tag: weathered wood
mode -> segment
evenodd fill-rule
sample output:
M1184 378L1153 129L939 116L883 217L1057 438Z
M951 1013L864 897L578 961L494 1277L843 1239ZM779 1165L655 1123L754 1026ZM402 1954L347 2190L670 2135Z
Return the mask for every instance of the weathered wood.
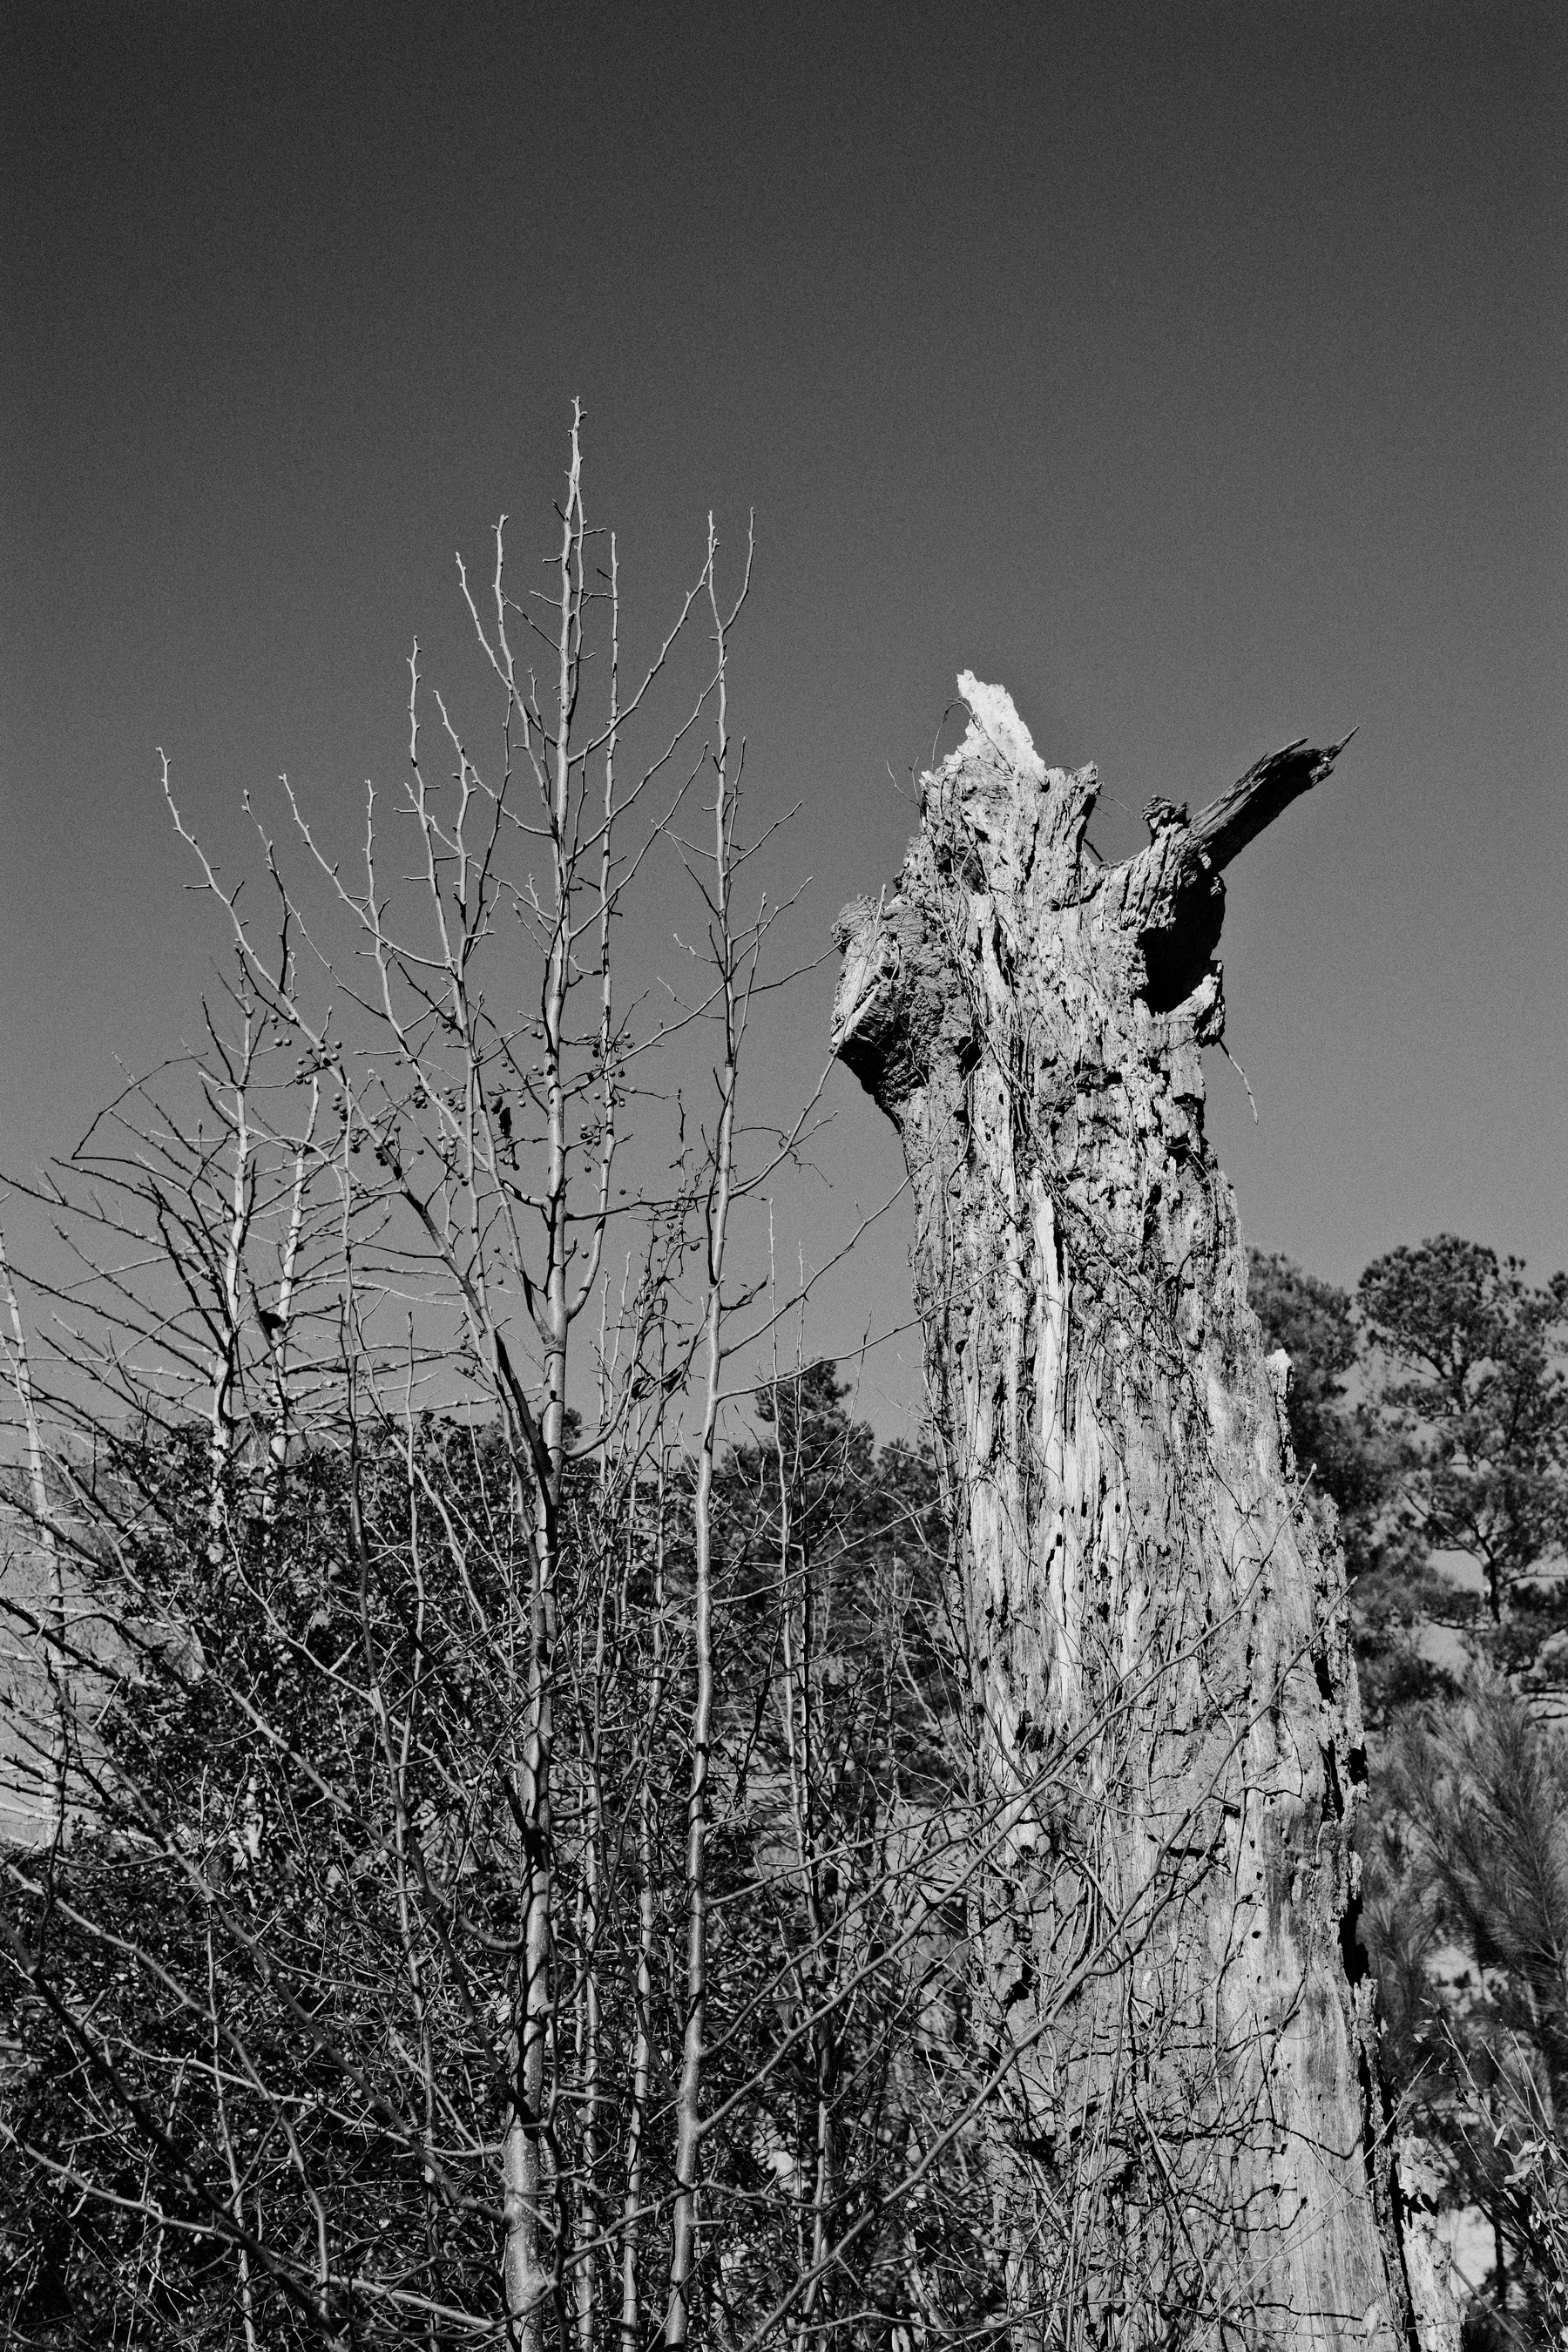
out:
M1152 803L1148 847L1113 868L1085 851L1097 774L1047 770L1004 690L960 679L973 719L963 745L922 783L921 824L893 891L844 910L834 1046L900 1129L915 1193L915 1279L955 1538L979 1741L975 1915L985 2063L1004 2070L998 2114L1015 2344L1394 2346L1447 2340L1425 2243L1412 2235L1384 2134L1367 1972L1356 1936L1352 1815L1365 1768L1339 1557L1321 1551L1296 1492L1229 1192L1204 1138L1201 1047L1221 1038L1221 869L1291 800L1327 775L1336 752L1294 744L1261 762L1199 816Z

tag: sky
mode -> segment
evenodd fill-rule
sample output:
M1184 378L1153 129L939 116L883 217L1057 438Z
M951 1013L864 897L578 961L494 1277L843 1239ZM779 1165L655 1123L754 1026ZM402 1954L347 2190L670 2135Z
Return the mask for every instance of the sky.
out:
M1106 793L1090 835L1111 858L1139 846L1149 796L1203 803L1276 744L1361 730L1336 773L1232 868L1225 942L1229 1045L1252 1089L1215 1061L1208 1122L1251 1240L1345 1283L1377 1252L1447 1228L1524 1255L1542 1276L1568 1261L1563 646L1568 544L1568 10L1531 0L806 7L378 5L12 0L4 26L0 337L0 1169L25 1172L71 1145L125 1067L145 1068L188 1033L219 942L161 803L158 747L204 836L241 856L240 800L287 772L327 826L353 826L364 781L401 763L410 640L451 676L467 668L452 552L480 562L502 509L514 548L550 545L573 397L584 401L590 515L616 530L631 626L648 642L693 569L711 509L728 561L756 514L755 584L734 658L733 710L762 818L801 803L773 871L801 887L795 952L821 956L836 908L895 873L960 667L1006 684L1049 762L1099 762ZM899 1181L897 1139L840 1071L801 1244L818 1249ZM836 1352L908 1317L907 1223L894 1211L830 1286L812 1343ZM780 1102L820 1071L834 971L825 962L766 1033L762 1093ZM906 1334L868 1358L862 1402L884 1428L914 1411L920 1349Z

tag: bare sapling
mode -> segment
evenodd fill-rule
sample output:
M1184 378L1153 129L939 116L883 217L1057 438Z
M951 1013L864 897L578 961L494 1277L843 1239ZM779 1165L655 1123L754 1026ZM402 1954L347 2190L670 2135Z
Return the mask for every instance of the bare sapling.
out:
M607 1564L647 1529L647 1465L669 1463L688 1370L702 1348L708 1488L719 1420L737 1062L767 908L749 929L731 914L737 759L728 738L727 645L744 597L719 605L711 525L695 580L630 692L622 675L619 557L586 520L575 417L549 600L510 593L499 527L489 613L461 585L500 708L493 766L472 760L441 695L433 697L451 776L428 773L417 646L410 668L408 774L393 819L371 791L358 878L332 855L285 780L292 857L261 829L271 929L204 846L164 782L174 821L228 931L233 967L201 1049L129 1094L40 1202L79 1254L80 1276L40 1276L33 1296L54 1321L48 1407L58 1430L104 1447L82 1565L111 1590L142 1679L256 1742L256 1760L207 1818L254 1906L274 1873L319 1925L340 1906L342 1964L356 1940L387 2030L378 2048L329 2021L329 1952L289 1959L231 1903L197 1938L181 2002L203 2019L208 2145L254 2153L250 2175L193 2173L177 2219L150 2193L149 2215L243 2249L247 2313L265 2284L337 2339L351 2311L424 2330L489 2326L472 2286L469 2233L489 2214L500 2233L501 2337L534 2352L569 2312L584 2346L595 2337L612 2254L626 2260L613 2325L644 2306L648 2231L640 2183L652 2132L681 2138L674 2104L651 2111L652 1921L618 1944L605 1877L630 1822L658 1878L666 1670L656 1659L638 1793L602 1788L646 1647L625 1625L583 1643L581 1607L607 1608ZM708 709L716 713L711 971L691 1002L657 1024L613 983L619 925L650 855L690 862L674 826L706 754L686 749ZM366 2261L325 2148L296 2126L276 2070L232 2021L225 1966L242 1965L375 2143L416 2168L417 2241ZM97 1818L200 1905L216 1899L186 1790L168 1783L146 1700L125 1686ZM629 1956L641 1978L641 2088L624 2194L611 2198L604 2000ZM715 1021L719 1118L693 1141L672 1103L661 1150L658 1064ZM13 1948L28 1984L49 1983L47 1867L16 1864L30 1923ZM703 1791L695 1766L682 1906L695 1920L685 1982L700 1984ZM696 2135L688 2131L684 2213L663 2266L689 2276ZM313 2214L309 2254L273 2239L258 2210L282 2230L289 2196ZM135 2143L142 2112L123 2069L121 2132ZM179 1477L199 1419L207 1432L200 1481ZM706 606L714 638L687 658L688 620ZM183 1550L193 1498L205 1524L199 1569ZM117 1933L82 1907L78 1932L98 1951ZM564 1784L556 1740L563 1701L576 1736ZM170 1970L135 1937L132 1977ZM621 1266L619 1318L605 1312L611 1258ZM657 737L648 732L664 686L679 699ZM130 2024L132 2073L156 2063ZM703 1753L701 1675L689 1753ZM58 2176L92 2189L85 2157Z
M729 737L727 642L750 585L750 560L737 602L722 614L714 572L714 541L710 517L707 586L716 656L716 727L709 780L712 790L710 864L700 886L709 919L709 949L717 998L719 1049L714 1070L717 1106L701 1211L703 1290L701 1381L693 1505L693 1639L695 1685L691 1727L686 1862L687 1961L681 2069L677 2103L676 2179L666 2344L673 2348L688 2343L696 2246L708 1976L708 1885L709 1778L714 1708L713 1607L713 1480L726 1360L726 1255L735 1181L736 1102L742 1040L767 921L765 908L743 933L734 909L741 762Z

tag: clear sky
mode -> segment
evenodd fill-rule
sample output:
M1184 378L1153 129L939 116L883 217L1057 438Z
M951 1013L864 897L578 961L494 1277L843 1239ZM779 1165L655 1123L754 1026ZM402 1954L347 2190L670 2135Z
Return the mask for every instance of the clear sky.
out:
M68 1146L117 1076L178 1042L216 941L160 806L156 745L169 749L183 800L218 844L234 841L239 796L287 771L331 817L400 761L409 639L458 661L452 550L479 557L503 507L520 547L546 544L573 394L586 404L591 510L617 528L629 595L651 630L690 565L710 505L732 546L756 507L758 583L735 678L759 807L804 801L790 850L813 953L842 899L894 872L913 814L892 782L926 759L962 666L1007 684L1048 761L1100 762L1109 795L1091 832L1110 856L1135 847L1150 794L1202 802L1279 741L1362 730L1338 773L1233 868L1225 943L1231 1039L1261 1114L1220 1063L1209 1116L1250 1237L1342 1281L1391 1244L1449 1227L1526 1255L1541 1276L1568 1260L1568 824L1564 824L1568 8L1528 0L804 7L241 5L11 0L5 25L0 717L0 1165L26 1168ZM835 1218L897 1180L896 1139L842 1072L826 1168ZM822 1346L896 1308L905 1240L891 1231L836 1289ZM794 1036L771 1035L768 1086L784 1092L819 1064L832 973L808 982ZM914 1393L916 1350L899 1346L868 1376L880 1420Z

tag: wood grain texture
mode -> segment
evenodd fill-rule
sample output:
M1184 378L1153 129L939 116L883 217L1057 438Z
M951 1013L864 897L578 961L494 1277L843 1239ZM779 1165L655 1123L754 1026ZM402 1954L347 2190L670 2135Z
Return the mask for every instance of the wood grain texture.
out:
M1353 1821L1365 1766L1339 1555L1321 1549L1297 1492L1277 1393L1251 1310L1233 1199L1204 1136L1201 1048L1222 1036L1220 868L1331 767L1336 752L1294 744L1261 761L1199 816L1154 803L1148 847L1115 868L1085 855L1096 772L1047 770L1005 691L962 677L973 720L961 748L922 782L921 826L893 887L844 909L834 1045L900 1131L916 1201L915 1280L955 1542L958 1598L977 1723L977 2028L984 2064L1001 2073L995 2156L1006 2210L1011 2344L1440 2347L1456 2340L1386 2142L1367 1970L1356 1934Z

